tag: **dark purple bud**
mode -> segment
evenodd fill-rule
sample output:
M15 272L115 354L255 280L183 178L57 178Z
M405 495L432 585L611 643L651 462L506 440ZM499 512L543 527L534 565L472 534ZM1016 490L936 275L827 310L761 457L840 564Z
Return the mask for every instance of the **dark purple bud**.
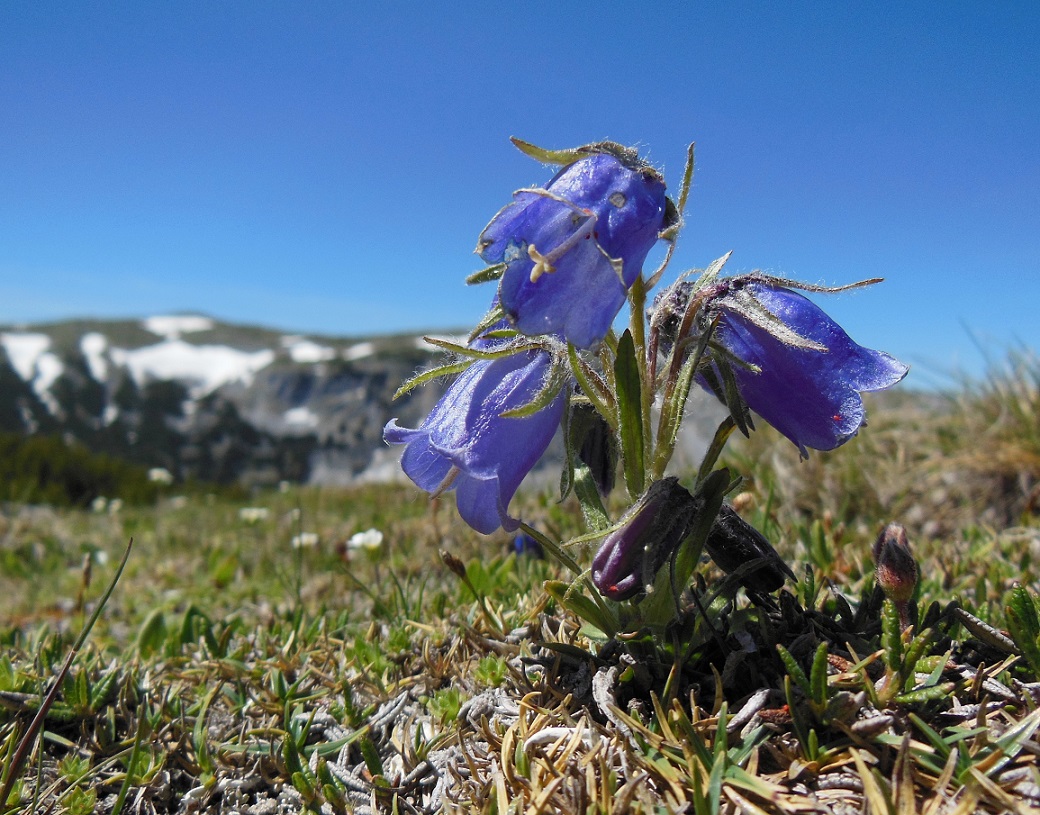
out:
M592 582L604 596L617 601L627 600L644 591L647 584L652 583L657 572L677 550L686 537L703 504L680 485L674 476L653 483L622 519L622 525L606 538L595 556L592 566Z
M739 582L748 590L763 593L768 593L779 589L787 578L795 579L793 572L780 557L766 538L727 504L723 504L705 543L705 548L712 560L727 574L746 564L755 563L755 568L741 577Z

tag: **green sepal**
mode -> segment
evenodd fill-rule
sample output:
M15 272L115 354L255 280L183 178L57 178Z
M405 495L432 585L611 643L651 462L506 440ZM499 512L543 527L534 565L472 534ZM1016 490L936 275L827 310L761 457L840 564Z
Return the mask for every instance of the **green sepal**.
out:
M465 281L467 285L476 285L499 280L503 275L507 267L507 263L498 263L487 267L471 274L467 277Z
M766 332L785 345L803 350L827 352L826 346L800 335L773 313L750 291L746 288L735 288L726 296L726 308Z
M474 361L470 359L458 362L442 365L419 373L404 382L393 395L393 399L397 399L419 386L438 378L460 373L466 370Z
M476 360L477 359L492 360L506 357L526 349L522 346L510 345L490 350L476 348L438 337L424 336L424 342L454 354Z
M516 148L526 155L542 163L559 165L563 166L568 165L588 155L588 151L580 147L554 150L539 147L516 137L511 137L510 140Z
M500 413L502 418L524 418L532 415L549 406L557 397L569 380L569 370L567 365L555 355L551 359L549 370L540 389L526 405Z
M495 304L481 319L471 332L467 340L471 342L481 335L493 326L505 319L505 314L500 304ZM514 334L518 332L513 331Z
M573 344L568 343L567 348L571 371L581 391L594 407L603 417L613 430L617 430L617 413L615 409L616 401L613 392L603 380L600 374L578 353L578 349Z
M614 365L615 382L618 402L618 422L624 475L629 494L634 500L644 492L645 478L641 374L631 333L626 329L619 339Z
M652 173L663 180L655 169L640 157L637 150L611 141L602 141L571 148L556 150L542 148L512 136L511 141L520 151L539 162L565 166L592 155L603 154L612 156L628 168Z
M721 358L725 351L715 344L711 343L712 350L717 351L713 355L717 362L716 366L703 369L704 377L713 390L722 397L737 428L746 437L751 437L751 431L755 428L748 405L736 384L736 380L729 360Z

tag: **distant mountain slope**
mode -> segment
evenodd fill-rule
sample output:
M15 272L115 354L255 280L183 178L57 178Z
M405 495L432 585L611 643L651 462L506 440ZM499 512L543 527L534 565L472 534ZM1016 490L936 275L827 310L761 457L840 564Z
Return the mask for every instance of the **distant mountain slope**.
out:
M380 436L384 423L395 415L406 425L421 420L444 388L436 382L392 403L392 395L403 380L432 361L431 350L417 336L392 336L357 339L290 335L258 327L229 325L201 315L165 315L138 321L75 321L0 328L0 432L60 434L95 451L113 454L146 466L166 468L178 477L266 485L286 479L316 483L346 483L396 474L396 451L387 450Z

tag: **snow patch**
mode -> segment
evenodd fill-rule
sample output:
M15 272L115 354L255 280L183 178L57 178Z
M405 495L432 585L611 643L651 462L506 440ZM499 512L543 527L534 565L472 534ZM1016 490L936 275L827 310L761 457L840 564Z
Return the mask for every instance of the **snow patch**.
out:
M214 326L214 321L210 318L197 315L166 315L147 318L142 323L144 328L154 334L164 337L168 340L174 340L179 338L181 334L211 330Z
M1 333L0 341L13 367L24 381L29 382L35 378L37 360L50 348L50 339L47 335L35 333Z
M107 376L108 364L104 354L108 346L108 341L105 336L97 332L91 332L84 335L80 341L80 349L86 360L92 377L98 382L104 382Z
M225 346L209 345L193 345L178 339L169 339L164 342L132 350L111 348L111 357L116 364L127 367L137 384L141 385L152 379L172 379L190 382L190 393L193 398L201 398L222 385L232 382L241 382L248 386L257 372L271 363L275 357L274 351L267 349L255 352L246 352Z
M345 361L355 361L372 355L375 350L373 343L369 342L363 342L354 345L344 350L342 356Z
M318 426L319 420L317 415L305 406L288 409L284 414L283 418L286 424L293 427L302 427L313 428Z
M34 391L52 415L60 416L61 410L60 405L50 392L50 388L64 371L64 365L58 357L50 351L51 340L47 335L36 333L1 333L0 341L13 368L25 382L30 383Z
M281 340L282 345L288 352L292 360L297 363L316 363L330 360L335 357L335 349L323 346L298 336L284 336Z

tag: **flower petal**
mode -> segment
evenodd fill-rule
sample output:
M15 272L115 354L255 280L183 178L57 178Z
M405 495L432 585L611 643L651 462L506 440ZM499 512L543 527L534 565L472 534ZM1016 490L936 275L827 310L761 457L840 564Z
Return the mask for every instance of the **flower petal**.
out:
M757 374L734 365L733 372L742 396L750 408L798 446L804 458L808 448L827 450L835 448L855 435L866 419L860 392L878 390L893 385L905 376L908 367L889 355L857 345L823 310L797 292L762 282L750 282L746 287L766 308L799 335L824 347L827 351L816 351L787 345L763 328L726 309L726 295L721 296L716 303L722 315L716 330L716 339L736 357L761 368Z
M514 202L500 211L484 230L478 243L478 251L487 263L507 263L500 286L501 307L520 331L529 334L557 334L580 347L589 347L603 338L624 302L626 292L641 271L642 265L664 224L666 213L665 185L659 175L648 167L629 167L610 154L593 154L562 169L542 192L526 190L516 193Z
M522 480L546 450L561 420L566 401L563 390L547 407L523 418L503 417L503 413L525 406L541 390L550 363L547 353L525 351L504 358L476 361L454 381L418 429L401 428L392 419L383 430L386 442L407 444L402 460L403 471L421 488L432 493L440 489L456 489L460 516L477 531L488 534L501 526L512 532L519 523L506 512L509 502ZM454 467L456 471L450 483L445 483Z

